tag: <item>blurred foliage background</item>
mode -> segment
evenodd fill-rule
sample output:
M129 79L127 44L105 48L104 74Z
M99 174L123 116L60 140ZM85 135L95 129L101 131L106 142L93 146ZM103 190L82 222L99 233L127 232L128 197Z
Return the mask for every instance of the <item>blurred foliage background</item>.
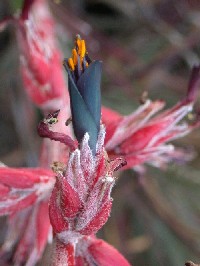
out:
M102 89L104 105L109 106L123 114L128 114L137 108L142 92L147 91L151 99L165 99L167 107L171 106L185 95L191 67L200 62L200 0L126 0L122 1L106 0L52 0L48 3L57 22L57 36L65 57L69 56L74 36L78 33L86 40L91 58L102 59L104 69ZM186 165L173 163L167 169L161 170L147 166L147 171L142 178L132 171L126 171L121 174L113 193L114 203L111 217L99 235L120 250L134 266L181 266L188 260L200 263L200 156L200 129L174 143L175 145L195 151L196 155L194 159ZM39 116L37 108L30 103L23 91L19 73L19 54L15 38L15 31L12 25L7 30L0 33L0 73L1 77L0 88L0 160L10 166L33 166L37 163L40 140L36 132L36 127ZM0 19L19 10L22 4L22 0L0 1ZM44 257L40 265L47 265Z

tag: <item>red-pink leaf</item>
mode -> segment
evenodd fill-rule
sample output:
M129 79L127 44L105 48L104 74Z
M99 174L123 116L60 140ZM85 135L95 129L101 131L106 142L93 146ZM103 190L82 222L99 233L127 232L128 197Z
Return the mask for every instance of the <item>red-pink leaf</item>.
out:
M102 119L103 125L104 123L106 127L106 131L105 144L106 144L108 140L112 137L118 125L121 121L123 118L120 114L114 111L113 110L106 107L102 107Z
M18 168L1 167L0 170L0 183L14 188L31 188L34 184L42 182L47 182L53 175L52 171L38 168L39 169L29 168L24 168L16 169Z
M38 253L41 254L43 251L45 247L47 241L50 228L50 223L48 209L48 200L47 200L39 203L38 207L36 223L37 231L37 235L36 237Z
M8 186L1 184L0 185L0 198L2 199L8 194L10 190Z
M80 256L76 256L78 257L75 257L75 264L76 266L80 266L87 265L84 258Z
M59 184L55 184L55 186L53 190L50 198L49 207L49 213L50 221L54 231L54 233L60 233L60 232L68 229L68 222L65 220L64 219L61 211L60 204L57 204L57 203L59 199L58 194L59 194L58 185Z
M86 235L95 234L106 222L110 214L111 209L112 205L112 201L111 200L104 204L104 205L101 209L97 214L86 227L81 230L80 233Z
M34 193L25 196L20 199L20 196L18 200L17 196L16 198L9 198L3 201L3 202L4 203L0 202L0 215L5 215L19 211L32 205L33 205L37 198L37 195Z
M88 247L89 253L91 254L95 261L96 265L101 266L130 266L130 265L126 259L113 247L104 241L102 240L95 239L93 243Z
M61 182L62 182L61 199L61 206L64 218L65 217L71 218L75 216L76 216L82 205L82 203L78 195L78 194L64 178L63 178Z

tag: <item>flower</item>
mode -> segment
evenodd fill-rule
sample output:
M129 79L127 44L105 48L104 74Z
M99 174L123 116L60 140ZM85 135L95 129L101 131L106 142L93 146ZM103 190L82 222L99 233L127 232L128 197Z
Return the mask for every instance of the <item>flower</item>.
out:
M15 19L15 23L17 31L17 37L21 55L20 56L20 65L23 84L24 82L24 88L31 99L36 104L41 108L45 110L50 111L63 107L63 98L67 100L66 96L67 91L61 65L61 55L55 40L55 27L53 19L49 11L46 0L34 0L32 1L24 1L24 5L21 14L18 19Z
M111 191L115 183L115 179L112 173L125 164L124 160L120 158L110 161L104 148L105 128L101 126L97 143L96 153L95 157L89 145L89 133L86 133L82 140L80 149L77 149L71 153L67 166L56 170L56 183L51 195L49 206L50 221L52 225L56 243L57 252L54 253L53 265L61 265L59 261L62 261L62 265L67 265L68 260L74 260L79 256L78 249L79 241L82 241L83 245L85 245L84 236L91 236L97 232L106 222L110 214L112 204ZM91 254L94 251L93 258L98 251L95 251L91 248ZM126 264L122 263L118 265L129 265L127 261ZM126 261L120 254L122 261ZM87 257L87 254L83 253L83 256ZM79 266L84 264L75 264ZM64 253L62 257L60 257L62 253Z
M84 40L77 36L71 58L65 59L64 64L69 76L69 87L72 115L72 121L77 142L69 136L60 131L66 130L63 122L66 117L61 109L59 120L61 127L54 129L54 122L57 122L58 111L52 112L38 125L38 131L41 136L58 142L57 149L51 141L45 141L40 163L41 167L34 169L13 169L6 167L0 169L0 215L10 214L8 231L1 255L16 247L13 263L17 265L35 265L41 256L47 241L48 235L51 235L50 220L52 225L56 244L53 265L84 265L82 263L106 265L115 265L124 266L129 264L116 250L103 241L95 238L94 234L102 227L109 217L112 205L111 190L115 183L114 171L125 165L125 160L120 157L125 156L128 161L128 167L135 167L145 162L160 165L170 159L174 152L171 145L164 144L177 137L183 136L199 125L198 121L190 125L186 123L180 123L183 117L192 109L199 84L199 67L194 68L190 82L187 97L171 109L153 118L151 117L164 107L163 101L146 101L136 112L125 118L110 110L103 108L103 120L107 127L107 133L105 142L105 126L100 125L101 107L100 87L101 75L101 61L91 61L87 53ZM19 19L14 19L17 23L18 39L21 52L21 67L24 85L30 97L45 113L50 110L57 110L67 103L67 98L60 63L60 54L55 44L54 37L54 24L44 0L25 1L23 9ZM49 170L45 169L55 158L59 161L52 165L57 177ZM60 143L64 144L67 149L61 151ZM49 209L50 222L48 215L48 204L50 196ZM62 158L68 162L61 164Z
M103 125L100 125L100 114L101 109L100 94L101 63L97 61L91 62L85 48L85 43L78 35L75 42L75 47L72 51L72 58L66 59L64 63L69 75L69 87L72 116L72 121L74 128L75 135L79 144L77 148L71 152L67 164L54 169L56 174L56 182L49 201L49 215L54 234L55 248L52 265L83 265L87 260L88 252L93 260L88 262L89 265L95 261L101 260L96 250L91 247L90 252L87 239L97 233L100 228L105 224L110 214L112 204L111 191L115 183L115 179L113 173L125 164L124 159L120 158L109 160L107 153L104 147L105 129ZM123 257L118 255L120 265L129 265ZM57 133L53 132L48 133L51 139L55 139ZM88 249L82 250L82 258L79 252L82 246L88 246ZM111 250L116 254L118 253Z
M58 142L53 142L46 138L43 142L40 157L40 168L33 169L27 168L12 169L8 167L0 169L0 215L8 214L8 227L6 237L0 253L1 261L10 259L14 265L23 265L26 263L30 266L35 265L41 257L49 237L50 240L52 232L48 212L48 200L54 185L55 179L53 172L51 170L47 170L54 160L66 161L68 152L65 146ZM25 0L21 14L17 17L9 17L4 23L5 27L9 21L16 27L17 39L20 50L20 65L24 87L31 100L40 107L45 114L53 110L61 109L59 116L59 123L51 126L53 130L59 130L60 135L64 131L71 135L70 127L66 128L63 122L63 119L70 117L69 102L64 77L62 71L61 55L55 40L55 25L48 8L47 1L43 0ZM39 172L41 176L49 176L48 182L39 178ZM26 187L28 178L32 186ZM19 186L16 189L16 182ZM46 130L48 133L48 128L46 125Z
M56 42L55 30L56 26L49 10L47 0L25 0L20 16L14 20L16 28L18 45L20 50L20 65L22 80L24 84L24 88L31 100L33 102L42 110L45 115L60 108L59 121L56 125L56 128L61 132L66 132L66 128L61 118L65 119L71 116L69 105L69 98L65 81L62 69L61 53ZM51 164L53 160L60 160L60 151L64 147L57 143L52 144L48 140L44 140L41 157L43 161L47 161L45 167L47 167ZM71 136L71 128L67 126L67 134Z
M188 91L185 98L173 107L155 116L154 115L164 108L165 103L160 100L154 101L148 100L139 107L136 111L129 115L124 117L108 108L102 108L102 122L106 125L107 133L105 143L105 147L110 157L114 158L117 156L124 156L127 161L127 168L136 168L146 162L155 166L161 167L166 163L177 157L184 155L183 151L174 150L174 145L165 143L184 136L200 125L200 120L195 121L191 124L182 121L186 115L188 115L193 110L193 106L197 96L197 92L200 85L200 66L198 66L193 68L188 87Z
M82 140L86 132L88 132L90 136L89 145L92 150L93 154L95 154L96 144L98 136L100 126L101 108L101 96L100 92L101 72L102 67L100 61L91 61L86 50L85 41L81 39L79 35L77 35L75 43L75 47L72 51L72 57L64 60L64 65L68 73L69 78L68 81L68 85L69 89L71 106L72 118L72 122L74 130L75 135L79 143Z
M7 234L3 245L1 248L1 260L2 262L4 257L12 256L12 249L16 248L14 254L14 260L11 261L17 265L22 265L26 262L26 265L35 265L40 258L46 245L47 238L51 232L50 224L48 216L48 199L53 186L55 182L55 179L52 171L41 168L18 168L0 167L0 215L10 214L9 215Z
M109 162L104 146L105 129L102 125L99 135L99 138L97 142L97 152L95 158L92 154L92 150L89 146L89 135L87 132L82 141L80 150L78 149L71 153L67 166L67 167L62 170L57 171L57 180L50 199L50 220L54 230L58 237L62 239L67 232L74 232L78 235L88 235L96 233L102 226L108 218L112 204L112 200L110 196L111 190L115 182L115 178L113 176L113 172L124 162L123 159L119 158Z
M52 191L49 203L49 212L50 220L56 240L56 246L59 251L59 254L55 253L54 263L58 266L58 261L60 258L60 249L64 247L66 260L60 265L65 265L68 259L74 261L79 254L72 255L72 251L81 239L83 243L86 235L90 237L94 234L102 227L107 220L110 214L112 204L111 191L115 181L113 173L126 163L121 157L110 161L104 148L105 129L103 125L100 128L95 157L89 145L89 134L86 132L80 144L80 148L77 148L76 142L70 139L70 137L58 132L51 131L49 127L57 121L58 110L45 118L39 125L39 132L45 137L49 137L53 140L59 141L65 144L72 150L67 165L59 163L54 163L53 168L56 174L56 182L54 187L55 178L51 171L41 168L14 169L6 167L0 168L1 202L0 214L12 214L9 224L10 231L3 246L2 255L8 252L19 241L15 254L14 261L21 266L25 262L33 266L42 254L50 231L47 207L49 196ZM20 226L17 234L13 234L16 225ZM122 262L126 261L119 253L118 257ZM35 238L29 233L34 231ZM114 254L118 252L113 249ZM128 265L128 261L127 263L121 266Z

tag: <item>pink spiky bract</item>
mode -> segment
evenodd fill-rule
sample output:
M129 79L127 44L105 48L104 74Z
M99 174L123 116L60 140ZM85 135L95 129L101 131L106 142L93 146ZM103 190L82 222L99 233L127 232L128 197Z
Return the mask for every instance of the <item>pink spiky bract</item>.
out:
M21 15L17 21L17 34L19 46L21 54L20 67L21 67L22 79L24 83L24 87L32 101L43 109L48 109L50 110L61 106L63 96L67 93L65 82L62 71L62 63L60 51L58 50L55 38L55 24L48 8L47 2L44 0L36 0L29 4L25 5L28 1L25 2Z
M24 168L18 169L6 167L0 167L0 181L1 185L0 194L0 215L11 214L28 207L32 205L37 201L43 198L45 198L53 186L55 181L52 171L47 170L38 168L32 168L26 169Z
M99 172L99 176L96 178L96 173L102 158L107 162L106 152L100 147L97 148L102 151L97 156L93 157L88 144L89 136L87 133L83 140L81 150L77 149L71 153L66 169L62 172L58 172L56 185L53 193L58 193L54 200L54 201L50 200L50 211L52 205L53 207L55 199L56 201L57 208L61 211L64 221L69 224L69 228L73 231L78 232L82 232L93 219L100 220L96 217L104 205L111 201L110 195L110 191L115 182L113 177L107 177L107 169L105 168ZM99 229L98 221L96 226L91 227L91 231L87 234L95 233ZM87 165L87 172L84 168L81 163L82 160L91 162L91 164ZM50 212L50 217L51 221L55 220L53 216L54 212ZM100 135L105 135L105 131L103 127L101 129ZM107 220L108 215L105 210L104 212L106 216L105 220ZM70 210L64 210L69 206ZM110 169L110 174L111 174L112 169ZM65 202L67 205L63 206ZM101 220L105 218L101 218Z
M48 4L46 0L25 0L23 9L20 15L16 17L11 17L4 21L3 27L10 22L16 27L17 39L20 52L20 66L24 88L30 98L45 114L53 110L61 109L59 116L59 122L51 128L52 130L62 132L67 132L70 137L71 133L69 127L67 129L63 121L70 117L69 102L65 80L62 70L62 65L61 54L57 46L55 34L55 23L48 8ZM11 214L9 218L8 231L4 246L9 248L2 248L2 255L7 252L14 253L14 247L16 247L16 251L12 261L18 265L23 265L26 261L29 265L35 265L42 255L48 239L48 234L43 232L48 232L51 236L50 223L48 213L48 201L55 179L53 175L52 183L45 192L41 189L35 191L37 184L33 186L34 188L32 192L25 188L16 189L9 195L9 188L3 184L0 187L0 191L2 198L2 210L1 215L7 214L15 211L15 215ZM67 162L68 149L62 144L45 139L43 142L40 159L40 169L48 168L55 161ZM16 180L12 177L13 171L11 173L10 188L13 182L31 182L32 178L28 176L29 170L24 170L27 175L27 180L18 178ZM16 238L9 232L14 232L14 224L24 224L24 227L20 227ZM31 227L34 228L35 238L28 232ZM41 223L41 208L45 216L43 219L44 224ZM41 192L41 200L37 200L39 191ZM5 206L8 200L10 205L6 210ZM36 169L32 176L37 177ZM47 231L42 229L42 225L46 227ZM53 172L49 171L51 177ZM18 172L24 169L17 169ZM36 244L38 240L41 244Z
M28 265L33 266L41 256L45 247L50 229L50 224L48 216L48 199L55 182L55 180L53 172L49 170L41 168L24 168L18 169L6 167L0 167L0 178L1 188L6 187L6 195L4 189L4 195L1 194L0 201L0 215L10 214L8 226L8 233L1 249L1 255L8 252L18 243L15 253L14 258L16 265L21 265L26 262Z
M117 159L110 162L104 147L105 130L103 126L101 126L95 156L92 155L92 152L88 144L89 138L88 132L86 133L82 141L80 149L77 149L73 152L71 154L66 168L57 172L57 180L50 199L49 210L50 219L53 229L55 235L56 249L52 265L61 265L61 260L63 265L81 265L80 262L75 263L77 252L78 244L81 240L84 244L84 236L90 236L96 233L106 222L110 214L112 204L111 191L115 181L113 174L114 170L120 165L121 165L122 159ZM74 252L73 259L69 250L70 248L74 247L73 254ZM123 265L129 265L127 261L126 264L120 264Z
M111 127L112 135L109 132L108 134L109 139L107 139L106 148L108 153L111 157L120 156L120 155L125 157L127 161L127 168L131 168L144 163L144 162L153 163L155 157L173 153L173 146L165 143L176 138L179 138L189 133L196 125L187 125L185 122L178 126L178 122L180 122L184 116L188 114L192 110L190 105L185 106L165 116L160 116L151 119L152 113L149 112L148 108L150 106L154 107L154 103L149 101L144 104L146 105L139 108L139 112L135 115L140 117L140 113L144 112L145 114L144 118L141 119L146 121L140 121L141 117L138 119L133 115L124 118L122 117L113 130L114 127L112 123L106 125L108 133ZM155 108L155 112L159 111Z
M168 142L186 135L196 128L199 127L200 123L198 120L190 124L181 120L193 110L193 106L196 99L199 86L200 74L199 76L200 68L199 66L193 68L188 87L188 91L186 97L172 108L154 116L157 113L164 107L165 103L162 101L152 101L148 100L137 109L136 111L129 115L124 117L108 108L102 108L102 119L106 126L107 132L105 147L109 155L114 158L117 156L124 156L127 162L126 168L135 168L146 162L155 166L161 167L174 158L182 155L184 151L177 153L172 144L167 144Z

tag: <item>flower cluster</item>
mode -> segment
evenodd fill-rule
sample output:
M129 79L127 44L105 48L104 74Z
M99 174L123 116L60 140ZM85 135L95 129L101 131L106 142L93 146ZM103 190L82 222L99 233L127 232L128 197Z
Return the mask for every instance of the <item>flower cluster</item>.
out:
M67 165L65 165L53 168L56 174L56 181L49 203L49 214L51 223L56 240L56 254L54 260L54 265L60 265L62 260L62 265L74 265L81 252L81 248L80 241L84 243L88 237L91 238L104 224L107 220L110 214L112 204L111 191L116 179L113 176L113 172L125 164L124 158L117 158L110 161L104 147L105 129L103 125L100 126L100 118L101 114L100 97L101 63L97 61L92 62L87 54L84 40L77 36L75 43L75 47L72 51L73 57L65 61L65 66L69 74L69 86L72 114L72 123L74 128L74 132L79 145L70 155ZM51 139L57 140L57 132L49 132ZM90 260L87 256L83 254L88 265L92 265ZM43 132L44 124L40 124L40 132ZM62 246L67 246L64 250Z
M11 168L4 166L0 168L0 215L10 215L8 222L8 226L6 238L1 250L1 263L5 257L9 258L8 254L10 254L13 248L16 247L14 258L16 265L22 265L26 262L29 265L34 265L41 257L47 241L50 231L50 223L48 215L48 199L55 182L55 178L52 171L44 168Z
M89 236L89 239L102 227L107 220L110 214L112 203L112 199L110 194L115 181L113 174L114 171L123 165L123 159L119 158L112 161L108 161L108 157L104 148L104 143L105 131L103 126L101 126L97 146L96 154L94 157L91 149L89 146L89 134L86 133L81 143L81 147L73 152L71 154L66 168L55 169L56 173L56 183L51 196L49 204L49 211L50 219L56 239L56 241L63 245L70 245L75 248L76 246L76 252L74 256L75 261L79 255L82 245L80 245L79 241L83 242L84 236ZM57 260L54 265L59 265ZM60 253L59 247L58 249L57 253ZM66 257L66 253L62 256ZM61 265L69 265L64 263Z
M1 215L8 214L8 227L4 243L1 249L0 255L1 261L8 260L17 265L35 265L42 255L48 239L52 239L52 231L49 219L48 210L48 201L55 182L55 177L50 168L50 164L55 160L67 160L66 156L67 152L65 145L45 139L42 144L39 167L35 169L31 168L23 168L15 169L4 166L0 168L1 185L0 200L1 204L0 211ZM69 100L64 77L62 71L61 54L56 44L55 33L55 23L49 11L47 1L45 0L25 0L23 6L21 13L15 17L10 17L3 22L4 27L10 22L15 26L18 44L20 51L20 66L24 88L30 98L45 114L53 110L61 109L59 115L59 121L56 125L52 125L53 130L66 131L66 127L63 122L66 117L70 117ZM67 131L70 136L70 126Z
M62 105L62 99L66 93L66 87L64 78L62 72L62 63L60 51L58 50L55 39L55 24L48 8L46 0L36 0L34 1L24 1L24 5L20 16L16 21L15 25L17 26L17 37L21 54L20 57L20 65L24 87L29 96L33 102L43 109L51 110L58 107L58 105Z
M165 103L160 100L155 101L147 100L133 113L125 117L112 110L101 106L101 95L100 90L102 65L101 61L91 61L87 51L85 41L77 34L71 58L64 60L64 66L68 73L68 81L69 97L66 90L61 66L60 53L55 43L54 28L54 22L50 14L45 0L25 0L21 15L12 21L16 21L18 41L21 53L21 65L22 77L25 88L32 101L42 109L46 117L38 126L38 133L44 140L41 155L40 168L10 168L3 165L0 169L0 215L9 215L8 232L5 242L1 250L1 257L10 252L13 264L34 266L41 257L49 236L53 233L55 242L52 262L54 266L75 265L128 266L129 264L123 256L111 246L105 242L96 238L95 234L105 223L110 215L112 204L111 192L116 180L114 172L123 167L136 169L146 162L161 167L172 159L177 158L181 159L183 153L176 151L171 144L165 144L174 139L184 136L200 124L198 120L190 124L183 121L184 116L191 112L195 101L200 80L200 67L193 67L186 97L172 108L157 114L163 108ZM70 117L69 102L71 110L74 137L64 121ZM52 171L49 167L52 162Z
M178 103L173 107L158 114L157 113L165 107L165 102L161 100L153 101L147 99L136 111L129 115L124 117L114 111L104 107L102 110L102 118L103 122L106 126L107 132L105 146L108 153L111 157L124 156L127 161L127 168L137 168L138 165L141 165L146 162L160 168L174 159L182 160L183 161L187 158L186 154L182 151L177 150L172 144L165 144L170 141L185 136L200 125L199 117L196 114L196 119L190 124L183 120L185 117L193 111L193 107L196 100L198 91L200 86L200 66L195 67L193 67L188 86L188 90L185 98Z

